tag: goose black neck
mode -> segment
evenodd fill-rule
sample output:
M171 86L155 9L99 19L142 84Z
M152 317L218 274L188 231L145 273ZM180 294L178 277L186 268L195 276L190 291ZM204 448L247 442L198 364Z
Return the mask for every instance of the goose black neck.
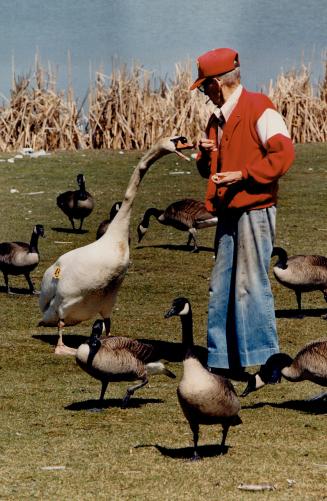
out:
M87 192L85 186L85 181L80 181L80 186L78 192L78 198L81 200L85 200L87 197Z
M32 233L29 248L29 252L34 253L38 253L38 246L39 234L34 232Z
M98 336L91 336L87 343L89 346L89 352L87 360L87 366L90 367L92 366L93 360L98 351L101 346L101 341L96 337Z
M272 256L276 256L279 258L278 263L278 264L281 268L286 269L287 267L287 263L288 257L287 253L283 248L279 247L274 247L273 249Z
M164 211L156 208L148 208L144 214L142 226L147 227L149 226L149 221L151 216L155 217L157 219L159 218L161 214L163 214Z
M193 331L193 327L192 314L191 309L188 314L181 316L182 332L182 342L184 355L184 359L190 358L190 357L194 356L194 350Z

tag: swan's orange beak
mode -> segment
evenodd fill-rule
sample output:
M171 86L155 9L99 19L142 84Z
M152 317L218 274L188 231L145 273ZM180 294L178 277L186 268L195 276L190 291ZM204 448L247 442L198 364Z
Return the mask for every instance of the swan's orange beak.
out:
M176 154L185 160L190 161L190 158L189 158L183 154L180 150L190 149L194 148L194 145L188 142L188 140L184 137L180 137L176 142Z

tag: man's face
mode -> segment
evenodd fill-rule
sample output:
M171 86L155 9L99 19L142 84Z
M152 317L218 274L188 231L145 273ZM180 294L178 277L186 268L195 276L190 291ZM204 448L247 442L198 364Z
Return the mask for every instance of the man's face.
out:
M209 77L202 83L201 88L198 89L205 93L205 95L209 97L209 98L216 106L220 107L224 104L224 100L219 79L216 77Z

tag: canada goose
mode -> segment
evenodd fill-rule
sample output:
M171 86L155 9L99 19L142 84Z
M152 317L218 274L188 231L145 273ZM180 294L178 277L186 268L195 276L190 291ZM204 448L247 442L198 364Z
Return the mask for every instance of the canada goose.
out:
M194 244L193 252L198 252L198 248L196 238L196 230L217 225L218 218L208 212L203 202L192 199L182 199L171 204L164 210L153 208L148 208L145 212L142 220L137 229L139 242L141 241L148 229L151 216L155 217L160 224L171 226L179 230L189 232L187 246L190 246L192 239Z
M85 178L83 174L77 174L77 182L79 186L79 189L74 191L69 190L61 194L57 197L57 205L64 213L69 219L72 225L73 230L75 231L74 219L80 220L80 224L79 231L82 230L83 221L86 217L90 215L94 207L94 201L92 196L85 188Z
M136 385L129 387L123 399L122 406L126 407L130 398L136 390L148 384L148 375L162 374L172 378L176 377L172 372L165 368L164 364L160 361L154 362L149 362L149 359L153 353L155 347L127 337L116 336L99 339L103 331L104 324L103 320L96 320L93 325L92 333L88 341L80 345L76 353L76 359L77 363L83 370L96 379L101 381L102 385L99 403L102 404L107 387L109 382L132 381L140 381Z
M40 236L44 237L44 229L43 225L38 224L34 226L31 237L30 244L18 241L12 242L4 242L0 243L0 269L3 274L7 291L7 293L11 293L8 280L8 275L24 275L28 283L30 294L39 294L35 289L30 277L30 273L35 269L39 262L38 240Z
M296 255L288 257L287 253L282 247L273 247L272 256L277 255L279 259L273 267L273 273L279 283L295 291L299 313L301 315L301 293L319 290L323 292L325 300L327 301L327 258L319 255Z
M306 380L311 381L322 386L327 386L327 339L315 341L308 344L301 349L293 360L289 355L284 353L273 354L260 369L257 373L252 375L249 380L247 386L241 396L245 396L252 392L257 390L267 384L273 384L281 381L281 376L290 381L295 382Z
M223 429L221 447L223 450L229 427L241 424L242 421L238 415L240 408L240 403L233 386L229 380L223 377L209 372L200 362L194 354L193 336L192 313L190 302L185 298L180 297L174 300L170 309L165 313L165 319L176 315L180 316L182 327L182 342L184 350L183 375L177 389L177 393L180 405L185 416L189 423L193 436L194 447L193 460L200 459L197 451L199 432L199 425L221 424Z
M57 325L59 338L55 354L75 354L76 350L64 346L62 339L62 330L65 325L73 325L96 316L100 314L104 319L108 333L108 321L120 287L129 265L129 231L132 206L141 180L151 165L162 156L170 153L174 153L186 158L179 150L192 147L184 136L177 136L170 138L164 138L158 141L150 150L145 153L134 170L129 181L121 208L109 226L103 237L87 245L70 251L59 257L45 272L41 283L40 306L43 317L39 325L51 326Z
M111 222L118 212L122 204L122 202L115 202L110 209L109 218L102 221L99 226L97 230L96 236L96 240L97 240L102 237Z

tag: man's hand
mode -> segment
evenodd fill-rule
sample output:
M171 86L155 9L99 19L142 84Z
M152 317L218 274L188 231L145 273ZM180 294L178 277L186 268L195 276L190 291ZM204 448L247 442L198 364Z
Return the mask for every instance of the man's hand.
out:
M242 172L240 171L231 171L229 172L223 172L214 174L211 178L214 183L220 186L228 186L240 181L243 179Z
M217 151L217 147L214 141L214 140L206 138L201 138L199 141L199 147L200 151L204 152Z

